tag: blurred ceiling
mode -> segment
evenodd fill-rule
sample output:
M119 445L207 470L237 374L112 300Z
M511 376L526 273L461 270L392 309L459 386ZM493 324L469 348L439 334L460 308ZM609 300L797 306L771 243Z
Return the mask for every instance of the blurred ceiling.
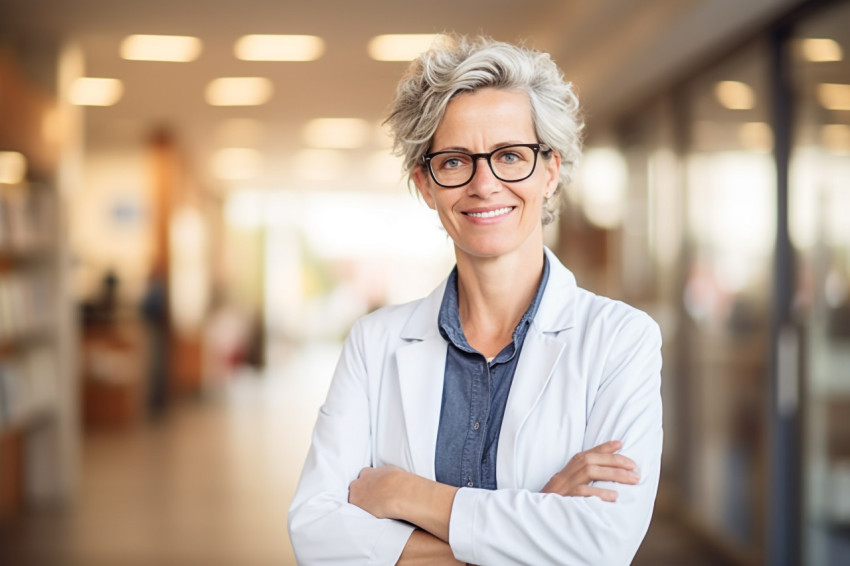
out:
M124 95L115 106L85 109L86 145L90 151L119 150L142 146L156 127L168 127L186 150L203 183L222 186L209 172L208 163L213 150L230 145L251 145L264 153L263 175L251 181L253 186L278 187L289 173L286 159L303 147L303 127L310 119L320 117L359 117L378 124L392 97L396 83L407 63L372 61L365 50L368 40L377 34L454 32L487 35L507 41L521 41L550 53L578 88L592 130L669 82L690 65L694 65L796 4L799 0L528 0L430 0L426 3L391 0L0 0L0 34L25 47L76 44L83 52L86 76L119 78L124 82ZM233 56L233 43L245 34L311 34L323 37L327 45L323 56L315 62L244 62ZM119 42L129 34L167 34L196 36L204 42L201 57L190 63L126 61L119 57ZM264 76L274 81L274 95L268 103L255 107L211 107L204 100L204 89L210 80L225 76ZM249 140L222 137L221 126L232 118L257 120L263 127ZM359 151L366 152L381 148L378 140Z

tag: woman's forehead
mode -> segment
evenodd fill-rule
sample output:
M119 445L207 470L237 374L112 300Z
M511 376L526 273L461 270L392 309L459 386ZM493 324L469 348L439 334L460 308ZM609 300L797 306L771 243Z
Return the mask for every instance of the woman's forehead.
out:
M488 88L475 91L461 93L450 101L434 136L434 146L467 147L467 144L489 144L501 142L528 143L536 141L534 137L535 131L532 118L530 99L523 91Z

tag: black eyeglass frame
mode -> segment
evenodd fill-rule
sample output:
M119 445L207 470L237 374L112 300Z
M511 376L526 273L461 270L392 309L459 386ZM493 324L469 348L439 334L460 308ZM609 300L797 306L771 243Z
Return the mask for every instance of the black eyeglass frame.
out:
M479 159L485 159L491 171L496 178L503 182L519 182L528 179L534 173L538 159L538 154L543 153L544 157L553 151L546 143L534 143L532 144L511 144L499 147L488 153L482 153L472 154L457 150L449 150L436 152L425 154L422 158L423 165L426 166L431 177L438 186L445 188L458 188L468 184L474 177L477 171L477 164ZM497 174L493 166L491 159L494 154L501 151L513 147L524 147L532 149L534 153L534 161L530 171L527 175L521 178L508 180L501 177ZM449 185L444 184L437 180L436 176L431 166L431 162L434 157L445 154L462 154L472 158L472 170L469 178L464 182L459 184Z

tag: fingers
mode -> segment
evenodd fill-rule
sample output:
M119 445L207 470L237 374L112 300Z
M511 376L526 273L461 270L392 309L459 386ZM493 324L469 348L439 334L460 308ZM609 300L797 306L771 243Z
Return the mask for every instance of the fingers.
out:
M627 457L620 454L602 453L589 451L585 451L574 456L570 464L577 466L601 466L619 468L627 470L635 470L637 465L634 461Z
M607 501L616 500L616 492L590 485L596 482L610 482L625 485L634 485L639 483L640 478L635 461L616 452L623 447L621 441L609 441L577 454L567 463L565 467L552 477L541 492L550 493L557 493L563 496L578 495L595 495Z
M603 481L629 485L639 484L640 476L636 471L613 467L592 465L570 473L563 471L552 477L543 490L547 492L558 492L564 495L569 494L571 488L589 484L593 482Z
M582 486L576 490L576 495L586 497L590 497L595 496L600 498L601 500L609 502L615 502L618 497L618 493L613 490L590 486Z
M604 466L589 466L586 471L585 478L588 483L595 481L606 481L630 485L635 485L640 481L640 477L638 473L634 471L620 468Z
M613 453L622 448L622 442L618 440L613 440L601 444L589 450L585 451L585 453L600 453L609 454Z

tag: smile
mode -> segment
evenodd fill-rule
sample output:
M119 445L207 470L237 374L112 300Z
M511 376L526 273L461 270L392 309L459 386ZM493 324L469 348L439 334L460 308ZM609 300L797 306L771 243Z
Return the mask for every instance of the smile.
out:
M513 207L505 207L503 208L497 209L485 212L467 212L463 214L467 214L466 215L478 218L490 218L507 214L513 210Z

